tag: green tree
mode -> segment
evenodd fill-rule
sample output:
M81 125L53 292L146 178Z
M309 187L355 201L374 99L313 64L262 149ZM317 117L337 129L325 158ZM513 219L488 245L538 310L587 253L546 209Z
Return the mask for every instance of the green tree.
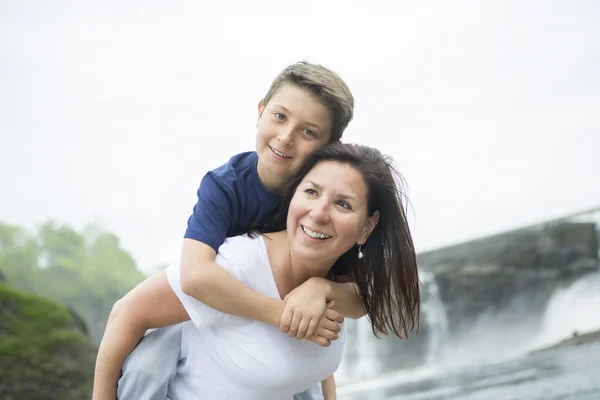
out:
M135 261L120 245L118 237L111 233L106 232L96 225L89 225L79 232L66 225L61 225L51 221L40 226L34 234L30 234L21 228L0 223L0 270L4 272L8 283L15 286L58 301L70 308L84 320L92 340L99 343L110 311L115 302L137 284L143 280L144 276L136 267Z
M29 291L35 291L38 286L41 275L38 267L39 249L37 242L33 237L29 236L27 232L21 228L0 222L0 269L8 279L17 286Z

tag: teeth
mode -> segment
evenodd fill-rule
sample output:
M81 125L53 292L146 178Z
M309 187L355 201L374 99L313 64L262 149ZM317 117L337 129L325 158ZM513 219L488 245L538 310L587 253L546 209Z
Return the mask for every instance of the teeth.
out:
M279 156L286 158L292 158L280 152L274 148L271 147L272 151Z
M332 237L329 235L314 232L303 226L302 227L303 231L309 236L313 238L320 239L326 239Z

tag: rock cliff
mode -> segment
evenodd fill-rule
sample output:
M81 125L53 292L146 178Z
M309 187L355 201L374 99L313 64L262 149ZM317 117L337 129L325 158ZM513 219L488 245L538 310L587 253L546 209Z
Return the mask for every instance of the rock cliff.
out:
M512 335L515 341L525 340L538 330L550 298L558 289L567 287L579 278L598 271L599 266L598 253L599 248L598 227L595 223L558 222L513 231L422 253L417 256L421 282L421 325L418 333L413 332L407 341L388 336L378 340L369 332L368 321L349 321L349 345L344 361L347 380L359 380L398 370L435 362L443 352L466 340L485 342L487 336L509 326L509 332L502 331L500 335ZM519 332L511 331L516 326Z
M71 312L59 304L10 287L5 283L0 282L0 398L4 400L81 400L90 398L96 349L82 330L82 325Z

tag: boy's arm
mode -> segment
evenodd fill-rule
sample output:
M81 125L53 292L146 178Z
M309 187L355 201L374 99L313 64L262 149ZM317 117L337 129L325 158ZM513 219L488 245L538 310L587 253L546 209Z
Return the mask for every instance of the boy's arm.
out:
M147 329L167 326L189 320L189 316L169 284L163 271L146 279L115 304L111 312L104 335L99 348L96 362L93 392L93 400L116 400L117 384L120 377L123 364L125 360L143 336Z
M222 175L210 172L203 177L197 193L198 199L188 223L182 248L180 269L181 275L181 288L183 292L211 308L218 311L278 326L283 308L283 302L257 292L244 285L231 274L215 263L216 251L226 238L228 232L237 225L236 221L240 218L240 213L246 212L241 203L235 174Z
M329 377L321 382L324 400L336 400L336 385L334 375L332 375Z
M272 325L279 326L280 318L284 306L283 302L250 289L215 262L216 253L214 249L207 245L196 240L185 238L183 244L181 259L181 288L183 292L217 311L267 323Z
M223 313L235 315L279 326L280 322L280 316L285 306L285 302L257 292L247 287L214 261L215 253L213 249L203 243L190 239L184 239L181 261L181 290L187 295L194 298L209 307ZM343 318L339 311L331 310L327 313L321 312L315 315L316 320L314 332L305 338L323 347L329 346L331 340L336 340L339 329L336 324L342 322ZM307 315L306 303L302 303L296 308L301 310L297 315ZM324 310L327 302L323 301ZM316 330L317 325L322 329Z

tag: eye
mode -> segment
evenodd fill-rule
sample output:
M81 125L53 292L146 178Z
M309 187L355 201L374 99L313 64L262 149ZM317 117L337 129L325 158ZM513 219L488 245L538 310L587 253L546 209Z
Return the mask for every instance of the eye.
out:
M318 137L317 133L310 129L306 128L302 130L304 131L303 132L308 135L315 138Z
M273 114L276 119L281 121L285 121L286 117L284 114L277 112L276 112Z
M304 190L304 192L310 195L317 195L317 191L314 189L308 188Z
M352 210L352 207L345 201L341 200L337 202L337 205L341 206L343 208L348 210Z

